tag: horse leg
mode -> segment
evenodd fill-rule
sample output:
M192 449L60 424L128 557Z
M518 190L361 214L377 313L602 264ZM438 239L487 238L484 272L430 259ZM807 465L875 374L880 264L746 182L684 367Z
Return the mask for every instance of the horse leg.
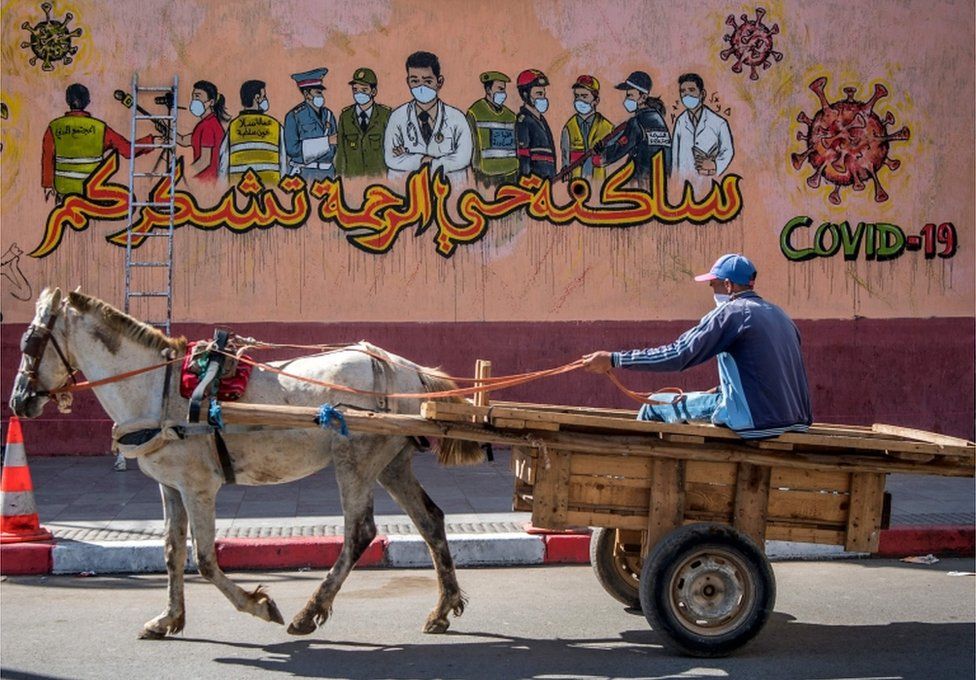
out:
M168 578L168 608L158 616L146 622L139 636L142 639L160 639L169 634L176 634L183 630L185 623L184 592L184 570L186 561L187 513L179 493L175 488L160 484L165 520L165 560Z
M377 534L373 514L373 501L372 480L363 477L337 461L336 468L344 514L344 540L338 559L302 610L296 615L287 630L290 635L305 635L314 631L316 627L324 624L330 616L334 599L351 570Z
M379 476L379 481L395 500L409 515L428 546L439 579L439 596L437 604L430 614L423 629L425 633L444 633L450 625L447 617L450 612L459 617L465 608L465 599L458 585L453 561L447 542L443 512L426 493L413 473L411 466L412 447L405 447Z
M203 577L215 585L235 607L239 611L246 612L266 621L283 624L284 620L274 601L265 592L264 586L259 585L253 592L246 591L238 586L225 575L217 563L215 547L215 500L216 490L207 489L187 492L183 497L191 524L194 549L199 572Z

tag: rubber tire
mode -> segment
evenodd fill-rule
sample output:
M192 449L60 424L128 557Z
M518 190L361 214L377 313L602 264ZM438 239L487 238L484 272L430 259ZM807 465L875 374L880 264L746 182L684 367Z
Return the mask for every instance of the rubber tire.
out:
M643 612L652 628L664 634L666 643L674 650L696 657L716 657L725 656L746 644L756 636L767 622L775 603L775 578L769 561L754 541L727 525L709 524L691 524L671 532L653 548L643 566L640 582L640 596ZM679 615L673 611L670 595L666 590L674 572L690 553L699 551L710 546L715 546L734 553L743 563L756 591L756 596L749 610L740 615L741 620L733 630L714 636L702 635L683 626Z
M614 552L616 529L598 528L592 532L590 543L590 561L600 585L615 599L630 608L640 609L641 605L639 589L632 584L621 575L614 564L615 560Z

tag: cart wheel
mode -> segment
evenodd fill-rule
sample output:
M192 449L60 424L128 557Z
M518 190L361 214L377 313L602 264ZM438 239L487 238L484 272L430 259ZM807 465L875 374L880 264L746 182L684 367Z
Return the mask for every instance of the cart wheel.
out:
M590 544L590 560L598 581L611 596L628 607L639 609L641 605L639 587L639 575L641 567L639 556L615 555L615 543L617 531L615 529L599 528L592 532Z
M754 542L729 526L710 524L694 524L682 527L669 534L654 547L644 564L640 580L640 596L643 612L653 628L664 633L670 646L693 656L708 657L725 656L748 642L762 629L775 605L775 580L769 561Z

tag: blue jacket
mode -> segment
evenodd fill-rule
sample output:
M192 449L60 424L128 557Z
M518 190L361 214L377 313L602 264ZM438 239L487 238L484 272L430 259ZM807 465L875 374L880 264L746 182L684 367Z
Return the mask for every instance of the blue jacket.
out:
M681 371L717 357L720 382L720 400L712 418L713 423L730 427L746 439L775 436L789 430L806 430L812 421L808 383L800 347L800 335L791 319L777 306L764 300L753 291L734 294L732 299L706 314L695 327L685 332L674 343L654 348L613 353L613 366L654 371Z
M304 162L301 143L303 140L331 136L337 133L336 119L331 111L323 106L318 113L310 106L305 101L297 105L286 114L284 122L284 137L286 150L289 162L300 165ZM337 148L333 145L325 155L315 160L324 163L332 163Z

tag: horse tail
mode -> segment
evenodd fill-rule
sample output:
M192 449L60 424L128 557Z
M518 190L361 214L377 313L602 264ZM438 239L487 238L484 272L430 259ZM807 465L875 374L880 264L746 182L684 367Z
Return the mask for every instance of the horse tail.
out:
M481 444L472 441L453 439L440 439L439 441L435 440L433 447L437 455L440 464L450 466L478 464L485 461L485 454ZM439 392L457 389L458 385L453 381L439 373L428 369L421 369L418 373L427 392ZM467 400L459 396L438 398L434 400L460 403L467 403Z

